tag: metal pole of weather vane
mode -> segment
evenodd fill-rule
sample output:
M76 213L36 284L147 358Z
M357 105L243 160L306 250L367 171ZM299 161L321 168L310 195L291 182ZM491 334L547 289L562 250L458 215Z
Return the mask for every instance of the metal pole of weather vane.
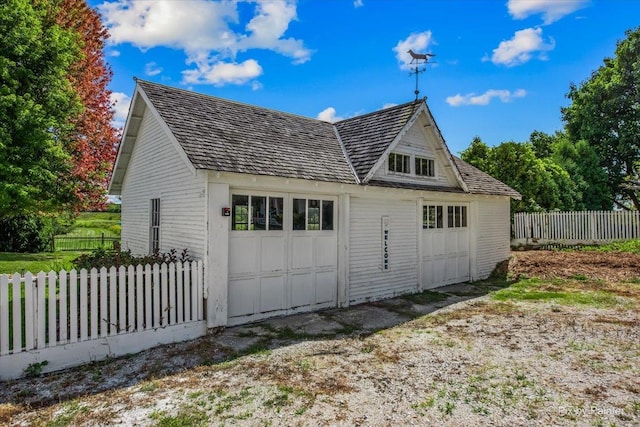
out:
M416 97L416 101L418 100L419 90L419 81L418 77L420 73L426 72L426 66L421 68L420 69L420 65L426 65L429 60L429 58L435 56L435 54L428 53L424 54L416 53L411 49L407 52L411 55L412 59L409 64L416 64L410 71L409 76L416 75L416 84L414 93Z

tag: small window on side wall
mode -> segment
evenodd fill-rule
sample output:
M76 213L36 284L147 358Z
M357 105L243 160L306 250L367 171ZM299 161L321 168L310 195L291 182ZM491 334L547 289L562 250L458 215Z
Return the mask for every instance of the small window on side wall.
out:
M160 198L155 198L150 200L150 236L149 245L150 253L154 253L159 251L160 247Z

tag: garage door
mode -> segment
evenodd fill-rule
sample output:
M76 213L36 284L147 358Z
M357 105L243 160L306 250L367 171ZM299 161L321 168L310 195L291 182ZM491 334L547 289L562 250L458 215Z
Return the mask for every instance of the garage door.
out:
M337 201L336 197L252 192L232 192L232 212L229 245L229 291L228 296L229 324L232 325L288 313L337 306Z
M422 233L422 282L425 289L433 288L444 285L468 281L470 270L469 249L468 204L454 204L432 203L426 202L423 206Z

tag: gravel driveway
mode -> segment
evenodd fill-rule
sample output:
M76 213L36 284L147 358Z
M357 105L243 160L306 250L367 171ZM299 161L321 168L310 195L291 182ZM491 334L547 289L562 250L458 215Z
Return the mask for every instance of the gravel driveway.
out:
M19 425L294 425L352 425L360 426L447 425L603 425L640 426L640 277L614 281L572 273L567 278L523 279L513 284L502 279L444 288L432 292L338 310L282 318L243 327L230 328L195 341L157 348L136 355L42 377L2 383L0 390L0 424ZM528 276L521 268L519 276Z

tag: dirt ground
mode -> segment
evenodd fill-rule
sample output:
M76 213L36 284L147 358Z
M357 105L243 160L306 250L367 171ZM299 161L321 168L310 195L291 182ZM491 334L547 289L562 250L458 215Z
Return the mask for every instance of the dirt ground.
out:
M509 272L514 277L567 278L576 278L583 277L614 281L631 280L640 276L640 255L628 253L620 253L589 251L566 252L558 251L538 250L540 251L513 251L509 266Z
M509 265L510 277L539 277L545 280L523 280L516 283L499 278L470 285L453 286L416 296L410 296L338 310L290 317L234 328L195 341L156 348L136 355L50 375L0 384L0 425L146 425L348 426L486 426L640 425L640 257L623 254L533 251L514 253Z

